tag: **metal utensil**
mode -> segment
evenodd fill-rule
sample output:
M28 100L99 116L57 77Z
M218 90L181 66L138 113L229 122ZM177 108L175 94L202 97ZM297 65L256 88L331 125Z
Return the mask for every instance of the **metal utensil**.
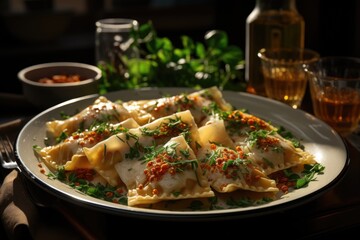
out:
M11 141L8 136L2 137L1 135L0 138L0 159L2 167L6 169L16 169L18 166L15 160L13 145L12 145Z

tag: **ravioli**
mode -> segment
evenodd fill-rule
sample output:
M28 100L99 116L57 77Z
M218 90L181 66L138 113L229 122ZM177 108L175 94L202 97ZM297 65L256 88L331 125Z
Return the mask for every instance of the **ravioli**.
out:
M270 174L277 171L292 167L299 164L313 164L316 162L314 156L300 148L294 146L292 142L284 138L277 132L278 128L266 121L249 113L245 113L239 110L233 110L235 111L222 112L220 119L223 119L227 134L236 146L241 146L250 159L261 168L263 169L266 175Z
M144 152L142 156L136 159L126 158L122 161L116 164L115 166L119 175L128 188L128 205L131 206L156 203L160 201L169 200L174 200L196 198L213 197L214 193L211 189L206 177L202 175L196 155L192 150L183 136L179 136L170 139L165 145L156 145Z
M118 184L119 178L115 170L114 165L126 158L135 158L139 156L146 147L154 145L154 144L159 145L164 144L173 137L182 135L190 146L194 149L196 149L199 142L198 129L189 110L177 113L172 115L157 119L157 120L134 129L131 129L127 132L114 135L90 148L83 148L84 152L93 168L101 175L112 185Z
M37 157L41 159L52 171L56 170L59 166L64 166L65 170L69 171L82 168L91 169L92 167L88 161L87 157L83 154L83 147L92 147L97 143L117 133L122 132L126 132L128 129L137 127L139 126L133 118L129 118L120 123L115 124L103 123L99 125L94 126L92 129L81 132L75 132L56 145L52 145L39 149L35 149Z
M276 182L268 177L266 175L262 170L249 159L240 146L233 149L217 145L213 143L203 147L198 156L201 163L201 167L205 176L207 176L210 186L218 192L223 193L233 192L240 189L243 190L248 190L256 192L278 192L279 190L276 186Z
M101 96L95 100L93 104L84 109L80 112L74 115L67 119L63 120L58 120L48 121L46 124L46 133L49 140L50 144L55 144L56 139L63 133L69 135L76 131L80 129L83 131L91 127L100 123L118 123L132 117L130 113L121 105L108 100L105 96Z
M285 169L301 164L313 164L316 162L314 156L305 151L300 148L296 148L291 141L285 139L275 132L274 131L260 130L251 133L247 139L242 143L245 153L247 153L249 159L252 159L254 163L261 167L267 175Z
M210 88L201 90L188 94L185 93L173 96L149 100L136 100L125 102L124 101L123 106L132 114L138 116L139 124L142 125L150 122L158 118L166 116L181 111L190 110L193 117L196 123L200 126L209 117L209 113L204 111L204 108L209 107L214 107L211 105L215 104L217 108L218 108L224 111L228 111L232 109L231 105L223 99L221 91L216 87L212 87Z
M232 111L225 111L221 112L220 117L218 113L216 116L221 119L223 119L226 130L228 134L233 140L236 143L240 143L244 141L248 137L249 133L258 130L262 130L275 131L278 129L266 121L258 117L248 113L246 113L240 110L234 110Z
M205 125L199 128L199 133L200 137L201 145L205 146L211 143L213 143L220 146L223 146L231 148L235 148L235 145L233 141L229 136L226 130L224 123L224 121L220 119L219 119L212 121Z

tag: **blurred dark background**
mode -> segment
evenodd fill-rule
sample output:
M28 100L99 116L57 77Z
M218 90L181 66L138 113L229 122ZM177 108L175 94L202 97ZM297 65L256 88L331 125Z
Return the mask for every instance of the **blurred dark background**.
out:
M1 83L0 92L13 93L21 93L21 85L17 78L17 72L25 67L36 64L55 61L71 61L95 64L95 22L102 18L114 17L121 18L132 18L138 20L141 24L151 20L160 37L169 37L175 44L180 40L180 36L185 34L197 41L203 41L204 34L209 30L216 29L226 30L231 44L237 45L245 51L245 20L255 5L255 0L232 1L228 0L70 0L0 0L0 21L1 33L0 37ZM297 0L297 7L306 24L305 47L317 50L322 56L335 55L343 55L360 57L360 1L354 0L339 1L317 0Z

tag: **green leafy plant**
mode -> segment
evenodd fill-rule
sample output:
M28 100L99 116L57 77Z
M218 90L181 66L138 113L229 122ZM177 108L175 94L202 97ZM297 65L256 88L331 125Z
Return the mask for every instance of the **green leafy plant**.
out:
M114 63L98 64L103 74L100 86L100 94L121 89L132 89L144 87L188 87L198 89L213 86L217 86L221 89L227 89L243 91L245 88L243 73L244 55L242 50L238 47L233 45L229 45L226 32L219 30L212 30L206 33L204 37L204 43L195 41L186 35L181 36L182 47L175 47L170 39L166 37L159 37L151 21L150 22L140 25L138 29L134 29L131 34L134 41L129 46L130 50L138 57L129 57L123 53L129 49L122 50L118 48L118 59Z

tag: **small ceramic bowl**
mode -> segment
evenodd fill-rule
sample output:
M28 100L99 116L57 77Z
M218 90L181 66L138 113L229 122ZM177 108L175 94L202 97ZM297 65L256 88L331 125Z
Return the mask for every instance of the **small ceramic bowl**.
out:
M45 109L64 101L83 96L98 93L99 81L102 75L101 70L95 66L87 64L74 62L53 62L51 63L45 63L31 66L23 69L18 72L18 78L22 83L23 93L25 97L31 104L40 109ZM55 81L58 79L62 79L62 81Z

